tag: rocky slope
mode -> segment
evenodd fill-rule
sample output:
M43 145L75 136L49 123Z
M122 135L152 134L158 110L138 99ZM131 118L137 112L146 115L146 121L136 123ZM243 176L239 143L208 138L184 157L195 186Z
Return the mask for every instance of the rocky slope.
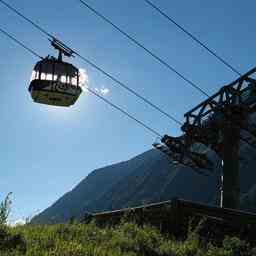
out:
M216 170L208 176L204 176L183 165L172 165L167 157L160 152L154 150L150 150L142 154L127 161L109 166L93 171L72 190L64 195L51 206L32 219L32 223L53 223L64 222L73 217L81 218L87 212L93 212L117 209L130 206L134 206L147 203L168 200L174 197L178 197L199 202L214 204L217 202L220 172ZM249 194L245 195L256 183L256 172L253 170L256 162L256 150L245 144L241 144L241 192L244 198L252 204L251 200L253 192ZM241 205L246 208L245 204Z

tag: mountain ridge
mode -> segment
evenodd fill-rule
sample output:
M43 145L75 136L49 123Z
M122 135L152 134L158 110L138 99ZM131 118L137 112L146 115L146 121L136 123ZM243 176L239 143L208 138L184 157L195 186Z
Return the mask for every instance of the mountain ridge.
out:
M32 219L31 223L53 223L64 222L73 217L81 218L85 212L96 212L106 210L112 210L124 207L135 206L144 203L156 202L169 199L178 195L183 190L179 189L179 193L174 193L169 188L177 178L177 174L183 176L177 180L180 185L182 179L194 177L194 180L201 179L201 183L204 184L204 178L190 170L189 168L183 167L182 173L179 167L170 163L168 157L159 152L154 149L152 149L128 160L107 166L93 171L79 183L70 191L65 194L53 204L45 210L37 215ZM196 197L187 196L188 198L197 199ZM211 193L215 185L211 185ZM183 171L188 174L182 174ZM208 200L203 198L204 202ZM191 189L189 193L193 193ZM209 181L206 186L209 186ZM167 195L164 194L168 191Z
M52 205L36 216L32 219L31 223L58 223L68 221L72 216L81 219L86 212L98 212L136 206L144 204L168 200L177 197L197 202L215 205L219 199L220 179L220 170L216 169L207 176L200 175L187 166L181 165L175 165L171 163L168 157L159 151L152 149L128 160L107 166L93 171L69 192L65 194ZM250 209L252 209L252 198L254 198L255 190L250 191L256 183L256 172L254 172L254 167L256 163L256 150L241 142L241 147L240 151L241 155L240 163L241 171L241 197L250 204ZM243 208L246 209L246 205L242 203Z

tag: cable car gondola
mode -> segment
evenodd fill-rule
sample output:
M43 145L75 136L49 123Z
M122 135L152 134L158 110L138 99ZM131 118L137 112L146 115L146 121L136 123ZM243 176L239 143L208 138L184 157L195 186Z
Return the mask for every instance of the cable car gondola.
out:
M62 56L63 54L68 57L72 56L74 52L70 49L65 46L60 42L56 39L53 39L51 43L53 47L59 51L59 55L58 58L53 57L49 56L37 62L32 73L31 81L28 89L34 102L50 105L57 106L63 106L67 107L72 105L75 103L82 92L82 89L79 84L79 71L76 67L69 63L62 61Z

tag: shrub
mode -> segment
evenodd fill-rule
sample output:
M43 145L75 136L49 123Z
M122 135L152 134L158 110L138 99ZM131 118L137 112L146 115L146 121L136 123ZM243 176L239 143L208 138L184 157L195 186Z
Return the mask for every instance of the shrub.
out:
M243 241L236 237L226 237L223 241L223 248L229 252L231 252L232 255L247 256L247 255L249 256L249 245L244 241Z
M159 230L150 226L145 226L141 227L136 224L123 221L120 225L115 227L101 228L97 227L95 223L85 224L80 223L52 225L27 225L15 227L9 227L5 225L0 226L0 256L85 256L119 256L123 255L128 256L201 256L216 256L255 255L256 249L249 250L249 246L245 242L233 237L226 237L221 248L210 243L203 247L197 233L200 228L190 229L186 239L178 241L173 238L162 235Z
M0 207L0 225L3 225L7 224L7 220L10 213L11 208L11 204L12 202L10 198L10 197L12 193L8 193L8 194L3 202L1 202Z
M27 245L26 247L26 242L22 234L17 233L13 230L10 229L3 225L0 225L0 250L1 254L0 254L1 256L3 252L8 252L15 251L18 253L22 253L23 255L26 253Z

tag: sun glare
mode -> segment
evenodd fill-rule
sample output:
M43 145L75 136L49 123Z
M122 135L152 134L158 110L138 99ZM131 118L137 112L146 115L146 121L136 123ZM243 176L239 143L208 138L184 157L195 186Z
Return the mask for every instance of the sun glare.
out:
M89 78L86 70L81 68L79 70L79 85L84 89L86 87L88 87L89 83Z

